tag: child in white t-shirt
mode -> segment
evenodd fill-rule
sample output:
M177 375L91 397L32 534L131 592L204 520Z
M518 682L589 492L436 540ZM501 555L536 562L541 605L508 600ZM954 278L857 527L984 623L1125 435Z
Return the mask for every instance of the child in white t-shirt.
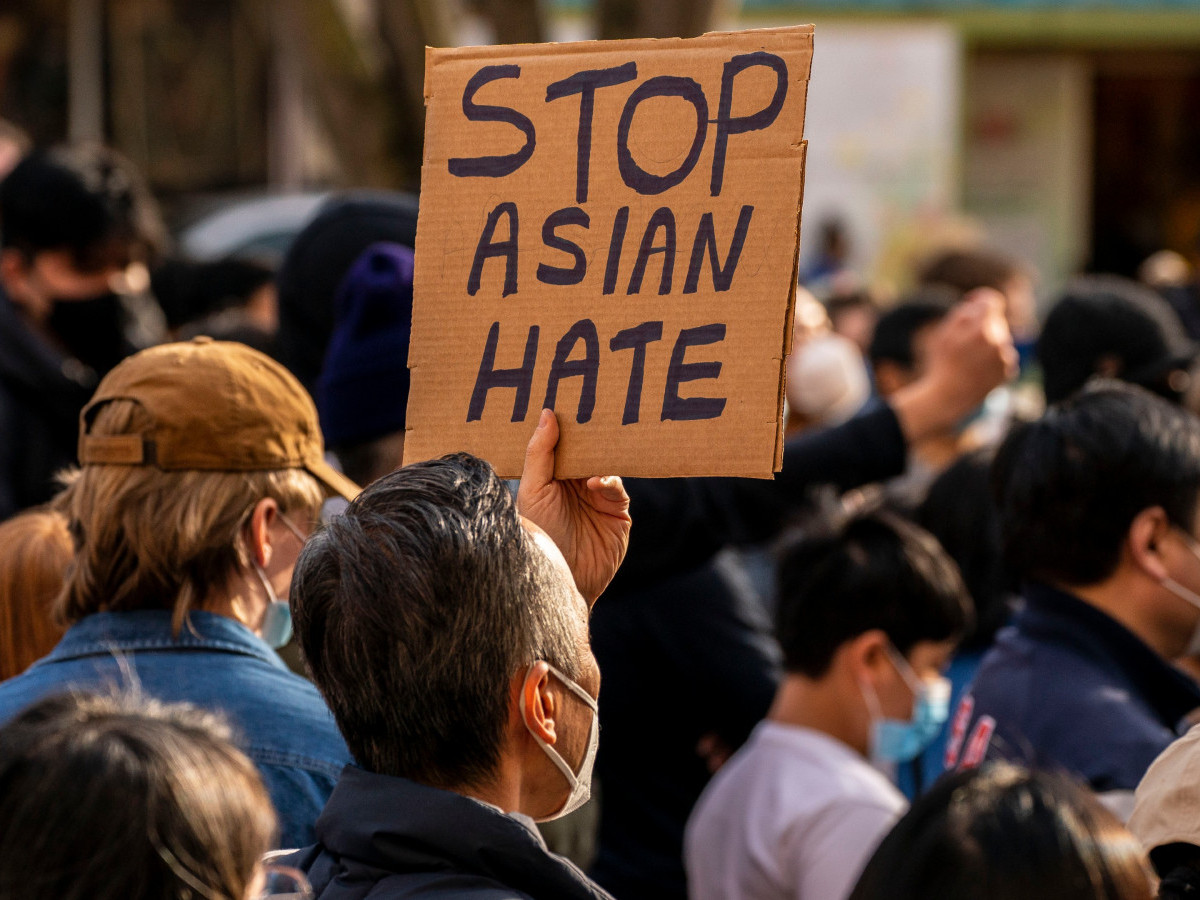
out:
M808 539L786 550L780 563L778 629L787 671L767 718L709 784L689 819L684 845L691 899L699 900L844 900L874 849L906 807L906 801L880 769L914 758L938 733L948 714L950 684L940 675L971 618L971 606L956 567L932 536L901 518L881 511L855 515L832 535Z

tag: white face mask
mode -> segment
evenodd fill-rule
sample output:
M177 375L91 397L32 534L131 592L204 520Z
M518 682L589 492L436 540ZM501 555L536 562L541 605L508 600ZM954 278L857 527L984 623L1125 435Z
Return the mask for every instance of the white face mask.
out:
M1178 597L1200 610L1200 595L1168 577L1164 577L1160 583ZM1200 621L1198 621L1184 655L1200 655ZM1178 529L1188 548L1195 557L1200 561L1200 550L1197 546L1196 541L1180 529Z
M563 806L554 814L535 820L541 822L552 821L567 815L583 806L590 797L592 774L598 746L598 706L596 700L574 681L553 666L548 665L549 669L564 685L584 702L592 710L592 720L587 748L578 772L574 772L560 754L529 726L526 716L526 692L523 685L520 696L522 718L531 734L562 774L570 787L570 792Z

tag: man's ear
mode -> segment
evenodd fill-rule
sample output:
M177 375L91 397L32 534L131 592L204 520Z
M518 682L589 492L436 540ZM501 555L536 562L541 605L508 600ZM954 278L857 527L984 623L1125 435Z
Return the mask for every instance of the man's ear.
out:
M875 382L880 395L887 397L915 380L914 376L900 365L890 360L881 360L873 366Z
M882 629L871 629L851 639L837 651L841 664L847 666L857 682L866 681L874 686L884 676L891 666L888 655L889 639Z
M1164 563L1163 544L1169 535L1172 526L1163 508L1159 506L1153 506L1141 511L1132 520L1125 539L1125 549L1131 559L1145 574L1157 583L1171 576Z
M245 527L243 533L250 559L264 569L270 564L273 552L270 531L279 512L278 502L271 498L263 498L257 502Z
M520 689L524 702L521 712L527 729L542 739L547 744L552 745L557 741L555 717L558 713L556 694L550 690L549 667L545 661L538 661L527 671Z
M6 292L20 297L24 295L22 287L29 274L30 268L30 262L22 251L11 247L0 250L0 284Z

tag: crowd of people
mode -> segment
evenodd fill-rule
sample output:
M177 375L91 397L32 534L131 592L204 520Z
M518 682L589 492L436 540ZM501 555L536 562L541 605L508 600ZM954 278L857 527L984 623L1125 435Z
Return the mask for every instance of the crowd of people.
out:
M879 898L1174 898L1200 891L1200 699L1200 403L1197 282L1187 268L1151 266L1143 283L1106 274L1076 278L1037 315L1032 271L984 247L950 247L914 264L912 291L886 303L834 270L798 289L782 470L774 480L553 478L558 419L543 410L518 484L501 481L486 461L464 453L402 467L417 202L407 195L357 191L329 197L279 261L174 257L152 197L128 162L100 147L24 150L0 189L0 898L524 897L860 900Z

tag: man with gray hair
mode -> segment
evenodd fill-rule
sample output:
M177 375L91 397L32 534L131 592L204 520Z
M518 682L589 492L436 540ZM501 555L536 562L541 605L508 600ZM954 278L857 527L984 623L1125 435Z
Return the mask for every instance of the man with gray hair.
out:
M464 453L405 467L373 483L337 518L311 539L297 565L290 596L295 626L305 658L358 765L345 769L316 827L317 843L293 860L308 873L318 898L441 896L599 898L608 896L567 861L548 852L531 823L563 816L586 802L599 733L596 715L600 676L587 636L589 610L623 558L629 530L628 499L619 478L553 481L557 423L545 410L530 446L517 500L486 462Z

